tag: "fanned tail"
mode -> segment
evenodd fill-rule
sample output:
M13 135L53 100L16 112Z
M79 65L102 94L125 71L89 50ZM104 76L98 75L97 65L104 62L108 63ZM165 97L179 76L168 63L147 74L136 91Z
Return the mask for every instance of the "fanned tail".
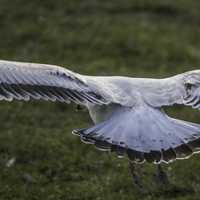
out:
M114 113L109 119L90 128L77 130L73 131L73 133L78 134L83 142L93 144L101 150L108 150L115 151L120 156L127 154L129 159L139 163L141 163L145 161L157 163L164 162L170 162L176 159L182 159L187 158L194 153L198 153L200 150L200 125L194 123L186 122L182 120L174 119L169 117L158 109L145 105L134 108L126 108L122 107Z

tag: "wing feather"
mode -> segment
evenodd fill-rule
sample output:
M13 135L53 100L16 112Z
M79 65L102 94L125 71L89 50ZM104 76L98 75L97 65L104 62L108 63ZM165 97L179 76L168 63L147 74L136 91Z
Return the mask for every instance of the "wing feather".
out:
M192 71L181 74L178 75L173 77L164 79L157 85L150 90L146 90L142 93L144 98L147 103L154 107L171 106L169 105L178 104L182 104L188 106L190 106L195 109L200 109L200 70L194 70L196 71Z
M90 86L82 75L78 74L64 68L57 66L41 64L29 63L15 62L0 60L0 100L12 101L13 99L19 100L23 100L27 101L31 99L37 100L56 101L64 102L68 103L73 102L79 104L84 104L88 103L97 104L108 104L109 100L105 98Z

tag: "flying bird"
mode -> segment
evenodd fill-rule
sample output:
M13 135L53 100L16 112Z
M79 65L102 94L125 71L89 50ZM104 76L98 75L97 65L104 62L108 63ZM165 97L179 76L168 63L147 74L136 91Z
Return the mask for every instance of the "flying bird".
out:
M84 106L88 109L90 115L94 123L93 127L82 129L76 129L72 133L79 135L83 142L95 145L98 149L108 151L115 151L119 157L127 155L131 163L142 163L146 161L157 164L171 162L177 159L183 159L200 152L200 124L193 123L169 117L162 109L163 106L171 106L175 104L182 104L200 110L200 70L191 71L166 78L160 79L123 77L117 76L88 76L79 74L58 66L51 65L8 61L0 60L0 100L12 101L16 99L25 101L34 100L57 101L65 103L73 103Z

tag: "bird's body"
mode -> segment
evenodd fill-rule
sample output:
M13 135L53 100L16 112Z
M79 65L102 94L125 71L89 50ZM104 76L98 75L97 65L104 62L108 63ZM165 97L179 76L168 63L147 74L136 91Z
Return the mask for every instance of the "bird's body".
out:
M200 125L171 118L164 113L161 108L164 106L170 106L174 104L183 104L195 108L200 109L200 70L191 71L171 77L162 79L121 77L116 76L110 77L104 77L80 75L64 68L56 66L40 64L25 63L5 61L0 61L0 100L12 101L14 99L27 101L31 99L57 101L68 103L73 102L81 105L86 106L95 125L90 128L77 130L73 132L78 134L84 142L93 144L102 150L111 150L116 152L121 156L128 154L129 159L141 163L147 161L157 163L174 161L172 160L185 158L200 151Z

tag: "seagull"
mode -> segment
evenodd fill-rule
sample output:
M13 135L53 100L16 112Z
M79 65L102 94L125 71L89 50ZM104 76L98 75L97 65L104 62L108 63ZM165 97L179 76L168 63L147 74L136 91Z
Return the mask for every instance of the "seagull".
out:
M0 100L10 101L15 100L26 101L33 100L56 101L69 104L71 102L81 106L85 106L88 110L91 118L94 123L91 127L82 129L77 129L72 132L78 135L83 142L95 145L99 150L115 152L119 157L127 157L131 164L132 173L135 178L133 163L144 163L145 161L158 165L161 173L160 163L169 163L178 159L184 159L189 158L192 154L200 152L200 124L185 121L169 117L163 110L163 106L171 106L175 104L182 104L200 110L200 70L196 70L161 79L124 77L120 76L88 76L73 72L65 68L59 66L51 65L0 60Z

